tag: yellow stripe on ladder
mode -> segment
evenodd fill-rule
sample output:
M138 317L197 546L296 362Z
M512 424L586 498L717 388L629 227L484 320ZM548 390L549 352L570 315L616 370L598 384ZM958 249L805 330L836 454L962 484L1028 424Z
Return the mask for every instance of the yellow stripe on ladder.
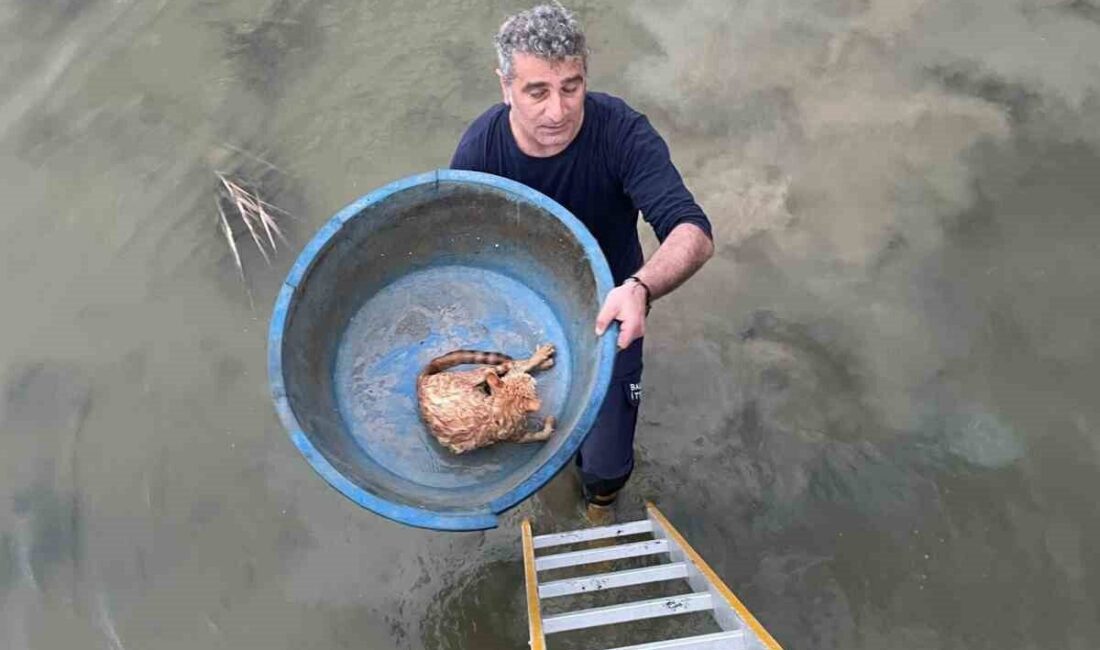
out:
M715 586L719 593L738 614L768 648L772 650L783 650L777 642L733 593L717 574L706 563L661 513L652 502L646 501L646 507L649 512L661 525L668 534L681 548L687 557L710 582Z
M531 650L545 650L545 642L538 593L537 573L536 571L533 538L529 519L524 519L522 523L522 540L527 601L530 639L529 643Z

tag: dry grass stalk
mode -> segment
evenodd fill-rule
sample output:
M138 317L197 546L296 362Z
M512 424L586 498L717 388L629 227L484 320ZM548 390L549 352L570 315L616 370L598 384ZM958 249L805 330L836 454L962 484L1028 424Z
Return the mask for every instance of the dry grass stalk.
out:
M221 145L226 148L237 153L245 156L263 165L271 170L281 174L285 174L284 170L263 158L255 154L234 145L228 142L222 142Z
M216 173L225 189L265 260L270 264L270 256L259 233L261 227L271 248L271 255L278 251L275 241L275 234L287 244L287 241L268 209L275 207L262 200L255 194L246 190L223 174Z
M219 171L215 173L227 195L228 200L236 209L237 213L266 262L271 263L271 255L277 253L276 236L286 244L287 240L272 213L277 212L290 216L287 212L261 199L257 193L249 191ZM216 198L221 226L228 242L241 278L247 289L248 285L244 271L242 259L228 218L222 206L222 196ZM248 290L250 300L252 304L252 291ZM266 249L269 244L270 252Z
M222 207L220 197L216 201L222 229L234 258L235 263L238 269L240 277L246 289L250 302L250 306L254 307L253 297L244 272L242 260L231 228L227 217Z

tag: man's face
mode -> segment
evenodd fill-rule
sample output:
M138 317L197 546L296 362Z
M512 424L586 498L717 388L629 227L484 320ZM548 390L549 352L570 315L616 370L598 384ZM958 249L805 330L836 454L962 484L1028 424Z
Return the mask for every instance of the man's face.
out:
M547 61L526 53L515 53L513 57L514 77L510 84L501 79L504 101L511 106L510 119L517 141L526 153L537 156L551 156L565 149L579 131L583 120L585 89L584 63L580 57L571 57L559 62Z

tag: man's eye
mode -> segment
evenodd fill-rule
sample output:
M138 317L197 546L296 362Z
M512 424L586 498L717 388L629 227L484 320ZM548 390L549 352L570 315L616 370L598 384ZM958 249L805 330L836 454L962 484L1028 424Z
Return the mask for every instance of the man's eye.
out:
M565 94L572 94L578 90L579 85L573 85L569 86L563 87L562 92Z
M534 99L541 99L547 94L545 90L538 90L530 93Z

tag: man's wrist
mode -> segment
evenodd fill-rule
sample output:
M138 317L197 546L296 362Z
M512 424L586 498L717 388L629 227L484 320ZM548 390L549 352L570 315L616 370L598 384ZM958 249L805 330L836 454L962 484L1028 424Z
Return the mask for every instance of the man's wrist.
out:
M636 275L632 275L625 281L632 283L643 290L645 302L645 311L646 315L650 314L652 293L650 287Z

